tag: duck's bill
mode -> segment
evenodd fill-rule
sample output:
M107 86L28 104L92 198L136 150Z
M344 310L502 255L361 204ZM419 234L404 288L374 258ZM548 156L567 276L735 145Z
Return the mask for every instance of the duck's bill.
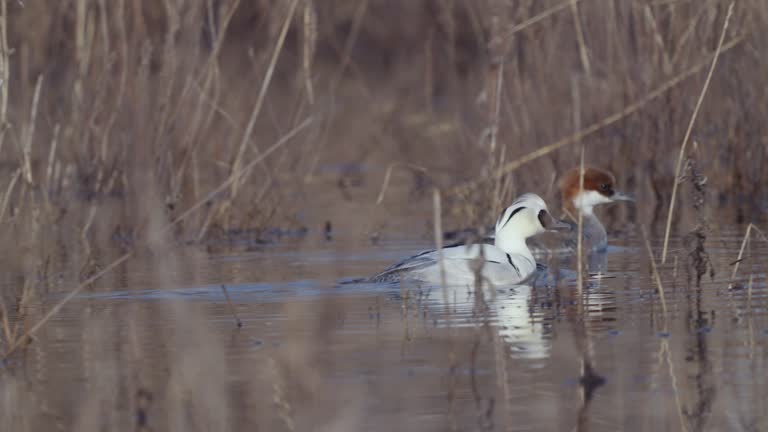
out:
M567 231L572 230L572 225L569 223L565 221L553 218L552 219L552 225L547 227L547 229L555 231Z
M623 192L616 191L611 198L612 200L617 201L635 201L635 199L632 195L623 193Z
M546 230L560 231L567 230L572 230L572 225L565 221L555 218L551 214L547 213L545 220L546 222L544 226Z

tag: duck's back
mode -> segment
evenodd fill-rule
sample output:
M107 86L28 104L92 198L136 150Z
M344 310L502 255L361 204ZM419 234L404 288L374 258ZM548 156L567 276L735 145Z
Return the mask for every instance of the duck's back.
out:
M441 249L444 264L445 280L448 285L463 285L475 283L477 270L482 270L483 277L495 285L513 285L521 283L528 279L535 271L535 263L528 258L517 254L508 254L494 245L482 244L459 245ZM392 266L373 278L373 281L384 282L410 279L438 285L442 282L441 271L438 261L438 252L434 250L422 252Z

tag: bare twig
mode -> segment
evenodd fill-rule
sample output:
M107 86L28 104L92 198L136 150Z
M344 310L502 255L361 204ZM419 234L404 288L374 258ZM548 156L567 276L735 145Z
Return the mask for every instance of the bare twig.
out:
M231 313L235 321L237 328L241 328L243 327L243 323L242 322L237 315L233 304L230 298L227 290L226 285L222 284L221 288L226 300Z
M583 210L581 204L578 209L577 222L578 222L577 229L577 286L579 298L579 305L583 304L583 274L584 272L583 265ZM580 159L579 182L579 194L583 194L585 168L584 170L584 147L582 144L581 148Z

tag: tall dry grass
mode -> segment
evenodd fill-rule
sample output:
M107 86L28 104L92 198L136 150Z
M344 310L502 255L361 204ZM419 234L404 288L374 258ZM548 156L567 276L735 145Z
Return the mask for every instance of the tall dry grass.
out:
M231 229L279 225L298 210L294 196L302 194L327 164L360 163L374 167L365 174L376 184L389 163L406 162L425 167L431 180L444 188L496 177L496 187L475 187L467 195L478 218L490 210L483 203L498 207L511 195L530 189L539 190L548 176L578 164L577 151L562 140L576 134L585 145L588 162L618 171L621 186L636 189L647 204L644 217L659 217L675 175L670 145L681 142L717 43L728 2L574 2L551 1L499 2L270 1L164 2L78 0L59 2L6 2L3 101L2 166L11 214L21 196L59 211L94 206L96 214L105 201L119 202L124 220L110 222L125 229L140 229L143 187L153 187L162 195L169 221L197 203L205 202L179 231L195 240ZM768 7L760 1L739 2L726 37L721 63L714 71L692 135L700 142L713 188L724 203L736 206L739 219L756 212L761 183L767 180L759 165L765 158L763 50L767 41L759 30L768 18ZM313 125L234 181L233 174L308 117ZM553 142L565 145L518 167L514 161ZM230 186L211 197L207 193L228 180ZM639 101L644 102L618 118L612 116Z

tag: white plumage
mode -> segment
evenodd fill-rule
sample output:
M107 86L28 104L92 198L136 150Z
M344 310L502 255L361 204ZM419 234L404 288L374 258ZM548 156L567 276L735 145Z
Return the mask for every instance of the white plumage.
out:
M449 285L459 285L474 284L478 273L482 275L483 282L489 282L496 287L522 284L536 273L536 262L526 243L526 239L559 224L551 216L543 199L536 194L528 193L519 197L502 214L496 222L494 244L480 244L449 246L438 251L434 250L423 252L394 265L372 278L373 281L391 281L403 279L410 279L432 284L440 284L442 280L438 257L442 254L445 282Z

